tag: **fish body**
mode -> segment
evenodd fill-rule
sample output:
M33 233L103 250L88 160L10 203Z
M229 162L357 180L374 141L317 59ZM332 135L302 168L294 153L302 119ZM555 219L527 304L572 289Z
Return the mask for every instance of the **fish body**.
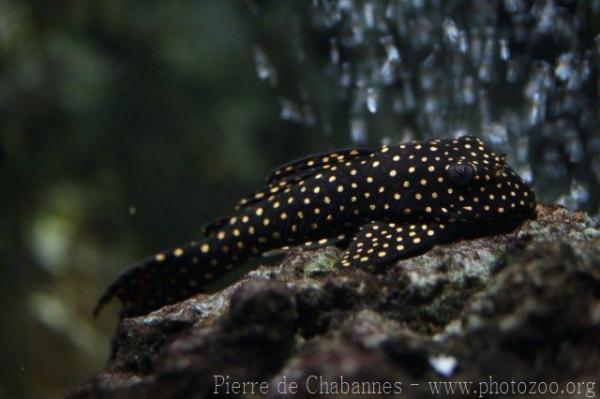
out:
M241 200L232 215L207 224L202 239L161 252L142 261L117 279L100 299L96 312L115 295L124 303L124 315L142 314L203 291L207 285L249 259L277 249L301 246L312 249L334 244L346 249L340 262L342 267L352 267L366 264L383 266L424 252L436 244L512 229L535 214L535 195L529 187L505 162L505 157L490 151L480 139L468 135L457 139L444 139L387 146L374 149L349 149L315 155L281 166L271 174L262 190Z

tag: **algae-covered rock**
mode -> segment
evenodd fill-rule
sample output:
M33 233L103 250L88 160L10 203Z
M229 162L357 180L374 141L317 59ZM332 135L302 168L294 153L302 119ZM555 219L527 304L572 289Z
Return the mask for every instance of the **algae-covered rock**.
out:
M71 398L202 397L216 392L241 396L254 393L277 397L295 392L304 397L315 393L380 394L407 394L411 397L430 397L431 381L473 381L472 389L486 389L481 383L512 381L553 381L563 388L570 381L587 382L578 388L585 394L595 380L600 362L600 229L583 213L575 213L556 206L538 206L538 217L511 233L439 246L425 254L404 261L377 273L361 270L344 270L333 266L340 252L332 248L309 252L293 251L278 265L260 267L230 287L211 295L200 295L141 317L120 320L115 336L113 354L106 370L89 380L71 394Z

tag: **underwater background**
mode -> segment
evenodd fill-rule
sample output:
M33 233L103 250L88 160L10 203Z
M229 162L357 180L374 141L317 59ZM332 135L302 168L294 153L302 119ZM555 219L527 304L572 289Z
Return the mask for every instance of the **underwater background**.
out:
M0 301L3 311L0 332L0 398L59 397L102 368L108 357L118 306L95 321L90 314L98 297L111 280L137 260L160 249L196 238L203 223L230 210L236 199L258 187L268 172L279 164L308 153L349 146L364 146L467 134L479 135L497 150L508 154L509 163L533 185L539 199L598 215L600 199L600 0L504 0L482 1L403 0L189 1L161 2L107 0L102 2L56 1L49 6L37 0L0 1L0 239Z

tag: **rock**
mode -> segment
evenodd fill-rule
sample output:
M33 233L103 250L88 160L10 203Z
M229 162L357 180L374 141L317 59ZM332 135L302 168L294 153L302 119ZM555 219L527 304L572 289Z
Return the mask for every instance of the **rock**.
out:
M407 394L411 397L430 397L428 381L473 381L480 390L479 382L504 381L594 381L600 362L600 228L583 213L574 213L556 206L538 206L538 218L512 233L443 245L380 272L332 268L340 252L333 248L310 252L293 252L277 266L261 267L231 286L213 295L200 295L141 317L120 320L114 339L114 349L108 368L71 393L70 398L201 397L217 392L240 396L252 393L276 397L291 393L295 382L299 396L308 396L317 391L330 394L345 393Z

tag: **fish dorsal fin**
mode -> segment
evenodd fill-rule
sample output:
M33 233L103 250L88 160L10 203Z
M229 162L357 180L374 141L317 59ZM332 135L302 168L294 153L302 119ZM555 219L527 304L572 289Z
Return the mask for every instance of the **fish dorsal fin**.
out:
M345 253L341 261L343 267L373 265L379 266L392 263L399 260L425 252L433 246L447 241L450 231L449 226L441 223L433 222L407 223L395 223L371 222L361 228L353 238L348 249Z
M248 195L240 200L235 209L242 209L255 204L266 199L282 190L299 183L314 175L319 171L344 162L360 157L367 156L374 151L370 149L350 148L321 153L309 156L285 164L272 171L266 181L267 185L260 190Z
M303 173L307 171L314 173L318 170L327 168L331 165L339 164L349 160L370 155L373 151L372 149L360 148L349 148L345 149L335 150L312 155L295 160L280 166L270 173L267 179L267 184L273 184L283 179Z
M287 177L267 185L260 190L246 196L239 200L236 206L236 210L243 209L262 201L279 192L306 179L315 173L311 171L306 171L296 175Z

